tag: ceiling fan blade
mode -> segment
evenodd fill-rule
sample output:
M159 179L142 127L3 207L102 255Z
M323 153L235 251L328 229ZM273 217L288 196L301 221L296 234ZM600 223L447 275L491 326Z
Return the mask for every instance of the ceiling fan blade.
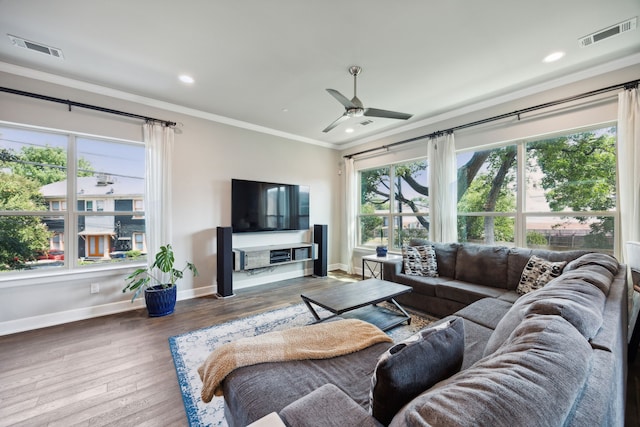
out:
M341 123L349 119L349 116L345 114L341 116L336 120L324 129L323 132L326 133L330 131Z
M336 99L346 108L357 108L357 106L352 103L349 99L336 90L332 89L326 89L326 91L330 94Z
M394 119L407 120L413 116L410 114L403 113L391 111L372 108L367 108L364 112L364 116L374 117L389 118Z

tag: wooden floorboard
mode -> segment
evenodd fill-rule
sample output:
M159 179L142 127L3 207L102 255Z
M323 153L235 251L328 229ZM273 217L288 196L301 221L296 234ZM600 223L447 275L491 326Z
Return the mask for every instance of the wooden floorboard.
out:
M262 312L301 303L300 293L339 285L353 279L334 271L328 278L298 278L236 291L236 296L220 300L212 296L177 302L175 314L160 318L149 318L143 309L0 337L0 426L116 426L120 427L161 426L188 426L168 342L170 336L248 316ZM629 367L626 426L637 426L640 418L640 357Z

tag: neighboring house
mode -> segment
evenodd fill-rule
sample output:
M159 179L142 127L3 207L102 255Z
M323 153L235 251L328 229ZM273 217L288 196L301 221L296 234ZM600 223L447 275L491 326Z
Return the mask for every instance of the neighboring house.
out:
M103 259L120 256L122 251L134 249L146 252L145 239L145 225L143 200L144 186L144 178L116 177L105 174L98 174L94 176L77 178L78 244L78 258ZM63 212L67 210L66 202L67 180L44 185L41 190L51 212ZM51 217L44 220L53 235L50 239L50 250L64 250L64 225L61 217ZM100 212L113 214L114 215L96 214ZM126 214L117 214L117 212L126 212Z

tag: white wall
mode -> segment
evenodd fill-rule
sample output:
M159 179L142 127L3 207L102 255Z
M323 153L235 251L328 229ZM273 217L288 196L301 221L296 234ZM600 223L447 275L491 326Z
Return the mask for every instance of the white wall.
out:
M176 134L173 164L173 244L179 262L194 261L201 275L194 279L186 275L179 288L179 299L216 293L216 226L230 226L230 191L232 177L311 186L311 224L329 224L329 268L339 268L341 259L340 246L341 225L340 178L338 174L339 153L332 149L285 139L131 102L0 72L1 86L183 123ZM127 270L108 270L81 274L50 273L45 277L33 277L22 280L0 276L0 335L139 307L144 304L139 301L132 305L129 301L130 295L121 292ZM70 111L63 105L0 92L0 121L25 124L139 141L142 137L140 121L79 108ZM251 276L245 273L234 273L234 289L310 274L312 266L310 262L277 267L273 270ZM234 236L234 247L310 241L311 232L257 234ZM90 294L90 283L100 283L100 294Z

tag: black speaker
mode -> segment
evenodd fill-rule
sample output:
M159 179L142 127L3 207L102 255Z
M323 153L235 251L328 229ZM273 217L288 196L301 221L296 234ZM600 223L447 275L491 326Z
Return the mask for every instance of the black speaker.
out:
M216 297L223 298L234 296L232 286L233 261L232 242L232 227L217 227L217 290Z
M317 246L317 257L314 261L314 276L321 277L327 277L327 259L328 237L328 225L315 224L313 230L313 236L314 242Z

